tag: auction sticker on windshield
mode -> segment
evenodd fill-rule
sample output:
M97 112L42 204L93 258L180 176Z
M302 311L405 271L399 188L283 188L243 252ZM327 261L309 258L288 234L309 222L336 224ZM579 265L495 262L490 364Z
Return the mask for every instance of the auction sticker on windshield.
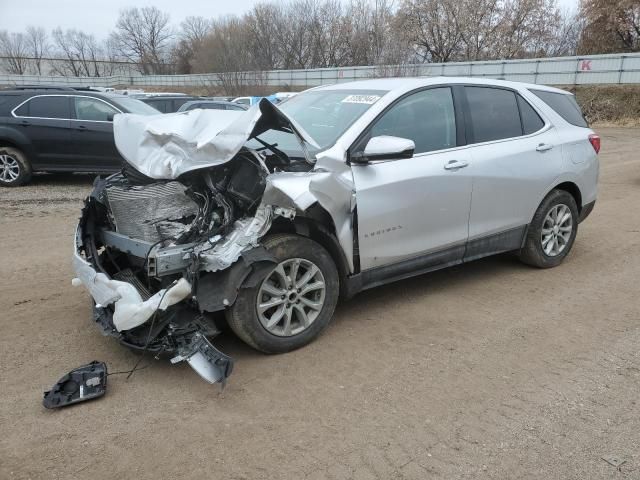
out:
M342 100L342 103L349 103L368 104L372 104L376 102L381 96L375 95L350 95Z

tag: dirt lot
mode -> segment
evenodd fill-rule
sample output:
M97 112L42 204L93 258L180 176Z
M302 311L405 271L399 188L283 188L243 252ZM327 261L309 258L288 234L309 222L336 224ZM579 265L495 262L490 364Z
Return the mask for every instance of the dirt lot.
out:
M337 479L450 478L541 479L640 478L640 294L640 129L602 129L601 194L594 213L580 228L577 243L562 267L546 271L531 269L505 255L372 290L339 307L331 328L311 346L286 355L268 356L256 353L228 334L215 342L236 359L236 368L224 393L200 380L188 366L156 362L127 381L121 376L110 377L108 394L100 400L57 411L46 411L41 405L42 392L69 369L94 359L106 361L112 371L130 368L137 358L91 325L87 292L71 287L71 235L83 196L89 189L91 178L79 176L39 176L31 187L0 191L0 321L0 478L95 479L112 478ZM618 470L601 457L627 460Z

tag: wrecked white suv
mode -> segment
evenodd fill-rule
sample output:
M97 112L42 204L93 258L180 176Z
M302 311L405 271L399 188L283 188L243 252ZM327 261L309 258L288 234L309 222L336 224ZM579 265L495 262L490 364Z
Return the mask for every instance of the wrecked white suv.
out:
M103 331L132 348L173 355L173 361L186 360L206 381L224 381L232 371L232 359L215 349L208 340L218 333L214 313L223 311L232 330L253 348L270 353L286 352L309 343L328 325L338 300L377 285L505 251L518 251L523 261L542 268L558 265L570 251L580 222L593 210L597 191L599 138L588 128L571 94L539 85L462 78L378 79L323 87L303 92L277 107L264 100L245 112L202 110L159 116L116 115L114 125L116 145L128 164L121 173L97 181L87 200L75 235L75 284L84 284L94 298L94 319Z

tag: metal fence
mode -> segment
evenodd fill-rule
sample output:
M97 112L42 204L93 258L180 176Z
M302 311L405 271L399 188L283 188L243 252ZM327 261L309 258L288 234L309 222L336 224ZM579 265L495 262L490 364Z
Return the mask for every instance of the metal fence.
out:
M640 84L640 53L513 60L506 60L375 66L345 67L291 70L280 70L217 74L165 75L118 75L102 77L73 77L0 74L0 84L9 85L42 84L109 87L119 86L146 87L218 87L231 83L235 85L263 85L281 88L294 87L299 88L385 76L460 76L490 78L542 84L563 85L608 84Z

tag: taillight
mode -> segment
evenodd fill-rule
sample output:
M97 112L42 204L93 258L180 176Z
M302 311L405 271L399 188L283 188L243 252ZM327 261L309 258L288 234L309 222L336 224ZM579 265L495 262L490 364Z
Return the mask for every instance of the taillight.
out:
M596 153L597 154L599 153L601 146L601 140L598 134L590 134L588 138L592 146Z

